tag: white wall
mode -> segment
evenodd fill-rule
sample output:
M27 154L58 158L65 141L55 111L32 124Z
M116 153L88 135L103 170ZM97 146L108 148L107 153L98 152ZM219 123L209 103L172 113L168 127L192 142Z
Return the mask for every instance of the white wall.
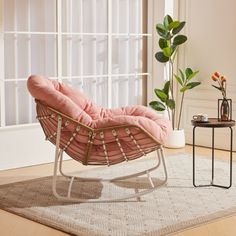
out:
M236 4L236 0L180 0L179 8L180 18L182 20L186 20L186 33L188 37L188 41L182 51L181 49L179 56L180 68L191 67L195 70L200 70L198 78L202 83L202 85L186 94L186 98L184 104L183 123L188 143L192 143L192 128L190 122L193 114L202 113L206 113L211 117L217 117L217 99L221 97L221 93L212 87L211 74L215 71L219 71L228 77L228 97L233 99L233 117L236 118L236 108L235 104L236 98L236 81L235 77L236 71L235 63L236 43L236 13L235 15ZM218 148L228 148L229 146L228 130L220 129L216 135L216 143ZM211 130L207 129L199 129L197 143L208 147L211 142Z
M149 10L152 15L153 15L152 22L148 23L151 24L151 31L153 36L152 39L152 46L153 47L149 48L150 58L152 58L152 70L151 77L149 77L148 84L148 102L149 102L156 99L155 93L154 93L153 89L156 88L162 87L164 83L164 64L159 63L155 58L155 54L159 49L158 40L158 36L155 27L157 23L162 22L165 14L165 0L153 0L153 4Z
M50 143L45 141L45 138L42 129L37 125L32 126L24 125L20 127L1 128L0 133L0 170L21 167L38 164L52 162L54 159L54 146Z

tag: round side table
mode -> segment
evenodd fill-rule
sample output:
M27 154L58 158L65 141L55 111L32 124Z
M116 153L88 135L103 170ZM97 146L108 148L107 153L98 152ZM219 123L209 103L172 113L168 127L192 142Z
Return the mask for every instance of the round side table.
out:
M191 122L193 126L193 185L196 187L206 187L210 186L224 188L229 189L232 185L232 158L233 138L233 131L232 127L236 125L234 120L228 121L220 121L216 118L210 118L209 117L208 122L201 122L193 120ZM212 130L212 176L210 184L198 185L195 184L195 130L197 127L206 128L211 128ZM230 177L229 185L225 186L223 185L219 185L214 183L214 173L215 175L214 166L214 158L215 160L214 153L214 148L215 150L214 143L214 132L216 128L229 128L230 130L230 164L229 175L230 173L229 179Z

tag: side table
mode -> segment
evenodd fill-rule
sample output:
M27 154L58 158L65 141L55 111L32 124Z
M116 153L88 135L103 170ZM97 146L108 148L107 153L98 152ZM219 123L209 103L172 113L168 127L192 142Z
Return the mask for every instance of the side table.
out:
M216 118L210 118L209 117L208 122L201 122L193 120L191 122L193 126L193 185L196 187L206 187L211 186L215 187L226 188L227 189L231 187L232 183L232 158L233 138L233 131L232 127L235 126L235 122L234 120L228 121L218 121L218 119ZM211 128L212 130L212 175L211 182L210 184L198 185L195 184L195 130L197 127L206 128ZM230 177L229 185L228 186L220 185L214 183L214 158L215 160L214 153L214 148L215 150L214 143L214 134L215 128L229 128L230 130Z

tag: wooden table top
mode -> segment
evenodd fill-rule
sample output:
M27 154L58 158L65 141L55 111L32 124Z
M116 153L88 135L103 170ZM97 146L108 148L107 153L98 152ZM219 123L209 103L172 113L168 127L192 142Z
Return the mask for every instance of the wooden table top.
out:
M195 127L205 127L218 128L231 127L235 126L235 120L227 121L219 121L218 118L210 118L209 117L208 122L203 122L192 120L191 121L192 125Z

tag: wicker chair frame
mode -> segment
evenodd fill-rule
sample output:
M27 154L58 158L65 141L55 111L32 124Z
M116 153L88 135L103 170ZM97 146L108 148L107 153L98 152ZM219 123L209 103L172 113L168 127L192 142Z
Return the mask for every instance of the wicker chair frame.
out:
M52 188L54 196L58 199L67 202L110 202L123 201L127 199L140 197L140 196L151 192L166 183L168 177L162 145L148 132L140 127L135 125L123 125L108 127L100 129L94 129L83 124L56 110L41 103L40 101L36 100L37 107L37 118L41 125L46 136L46 139L55 144L55 159L54 164ZM81 177L65 174L62 169L63 161L63 153L66 152L69 156L85 165L106 165L108 166L119 163L123 161L127 161L135 159L145 155L156 150L158 163L153 167L137 173L111 179L79 178ZM150 185L150 189L143 190L139 192L112 199L84 199L73 197L71 195L73 183L75 179L85 182L99 181L102 182L113 182L141 176L146 174ZM71 145L75 140L76 137L82 129L84 133L87 133L87 144L83 154L77 160L77 156L71 156L69 150ZM116 141L118 149L120 150L120 157L122 157L114 162L110 161L107 149L109 145L104 138L104 133L111 133ZM136 147L138 151L138 154L130 156L126 155L119 139L119 131L121 130L125 131L130 140ZM102 161L90 161L90 153L96 139L96 134L99 134L98 138L103 148L104 158ZM132 129L138 130L146 135L151 141L152 145L147 147L142 147L135 138L132 133ZM63 196L58 193L57 188L58 170L60 175L64 177L69 181L67 195ZM161 183L155 186L151 177L150 173L160 167L162 162L164 173L164 178ZM69 139L65 141L62 137L62 133L68 125L73 125L73 130ZM46 127L50 124L54 128L53 132Z

